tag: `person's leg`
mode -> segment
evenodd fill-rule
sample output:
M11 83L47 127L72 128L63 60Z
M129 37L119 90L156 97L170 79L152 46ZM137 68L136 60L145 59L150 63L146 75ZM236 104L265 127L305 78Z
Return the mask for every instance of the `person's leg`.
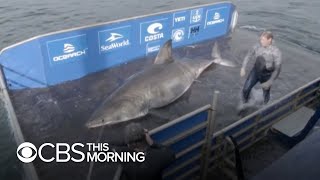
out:
M248 102L249 96L252 89L256 84L258 81L257 74L255 68L253 68L250 73L249 76L248 76L243 88L242 94L243 102L246 103Z
M261 84L268 81L270 79L272 72L264 72L263 74L262 72L259 78L259 81ZM270 98L270 93L271 87L268 89L263 89L264 103L265 104L267 104L269 102Z
M265 71L264 73L263 71L259 77L259 81L261 84L268 81L270 79L272 72L269 72ZM270 93L271 87L268 89L263 89L264 103L265 104L267 104L269 102L270 98Z
M264 57L260 56L258 58L257 56L255 67L256 68L258 72L257 75L258 80L261 84L268 81L270 78L272 74L272 70L267 70L266 67L266 63ZM265 104L267 104L269 102L270 98L270 91L271 87L268 89L263 89L264 103Z
M270 88L266 90L265 89L263 90L264 100L264 104L267 104L269 102L270 98L270 89L272 88Z

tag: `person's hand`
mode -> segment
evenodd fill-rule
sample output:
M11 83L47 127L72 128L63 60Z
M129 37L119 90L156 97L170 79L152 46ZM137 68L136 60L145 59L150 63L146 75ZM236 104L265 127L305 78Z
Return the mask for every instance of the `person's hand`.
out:
M147 142L150 146L153 145L153 141L149 134L148 130L146 129L144 129L145 133L146 140Z
M267 82L261 84L261 87L265 90L266 90L270 89L271 85L271 83L267 81Z
M244 77L246 73L244 68L241 68L240 72L240 76L243 77Z

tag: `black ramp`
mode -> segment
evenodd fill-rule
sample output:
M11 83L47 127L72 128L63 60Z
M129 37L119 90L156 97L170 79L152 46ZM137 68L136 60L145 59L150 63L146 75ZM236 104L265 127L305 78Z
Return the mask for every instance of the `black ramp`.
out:
M320 176L320 131L316 131L300 143L293 148L286 154L272 164L252 179L253 180L302 180L304 179L309 180L318 180Z

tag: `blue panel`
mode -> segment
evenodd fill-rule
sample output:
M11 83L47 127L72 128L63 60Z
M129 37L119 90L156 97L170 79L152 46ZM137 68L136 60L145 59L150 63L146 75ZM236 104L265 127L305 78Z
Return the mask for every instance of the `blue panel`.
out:
M181 140L176 143L172 144L171 147L176 153L180 152L189 147L201 141L205 138L206 130L207 129L203 129Z
M307 87L302 90L302 94L305 94L319 87L319 82L315 82L317 83L311 84L311 85Z
M232 135L237 132L240 131L240 130L245 128L254 123L256 116L253 117L241 123L233 128L226 132L225 131L225 136L229 136Z
M39 49L39 44L37 40L33 40L26 43L20 45L7 51L4 51L0 56L0 63L4 68L4 72L6 79L8 85L10 89L17 89L29 87L33 88L34 87L47 86L46 78L44 73L42 57L40 47Z
M298 105L300 105L311 99L316 96L317 92L313 92L315 93L312 93L303 98L299 100Z
M283 110L279 112L268 118L262 122L259 123L258 128L262 127L269 123L270 123L283 115L288 112L292 110L293 106L292 104L291 106L289 106Z
M196 166L199 165L200 165L201 161L200 163L200 160L197 160L189 164L183 168L177 171L177 172L170 176L165 179L175 179L180 176L186 173Z
M274 105L268 108L261 112L261 117L263 117L269 114L283 106L294 100L298 94L299 93L296 93L291 96L287 98L282 100Z
M225 2L210 5L200 6L196 8L189 8L147 16L122 20L101 25L94 26L52 34L40 37L35 40L15 46L6 50L0 57L0 63L34 80L25 82L25 78L21 78L5 70L6 77L14 82L23 84L23 86L14 85L9 88L14 89L19 89L27 87L44 87L83 77L91 73L107 69L111 67L149 55L157 53L164 42L172 38L174 48L196 43L206 40L214 39L225 35L230 32L229 26L234 8L232 3Z
M170 170L187 161L196 156L200 155L202 148L202 146L201 146L197 148L196 148L193 150L178 158L166 169L167 170L165 171Z
M212 146L216 145L216 138L212 138L211 145Z
M250 138L251 139L249 139L245 141L240 144L239 143L239 148L242 148L249 144L253 142L252 140L254 140ZM257 139L263 136L264 135L264 131L262 131L258 133L254 136L257 137L255 139Z
M180 122L160 131L155 134L152 135L152 138L159 143L161 143L178 135L185 132L186 131L202 123L207 121L207 117L208 113L206 111L200 113L181 122Z
M249 139L245 141L240 144L239 143L239 148L243 148L244 147L252 142L252 139Z
M253 128L255 127L253 127L248 130L244 132L234 139L238 142L251 135L253 131Z

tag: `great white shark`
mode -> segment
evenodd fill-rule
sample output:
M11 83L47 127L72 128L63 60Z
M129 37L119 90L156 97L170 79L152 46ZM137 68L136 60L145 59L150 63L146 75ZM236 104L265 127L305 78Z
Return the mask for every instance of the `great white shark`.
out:
M147 115L150 109L166 106L179 98L190 88L193 83L207 67L214 63L226 66L234 67L236 65L228 60L222 59L220 53L217 42L213 46L211 55L213 59L191 59L175 60L172 56L172 40L168 40L160 49L152 65L128 78L125 83L116 90L108 97L100 105L94 112L86 124L87 128L93 128L101 126L114 124L138 118Z

